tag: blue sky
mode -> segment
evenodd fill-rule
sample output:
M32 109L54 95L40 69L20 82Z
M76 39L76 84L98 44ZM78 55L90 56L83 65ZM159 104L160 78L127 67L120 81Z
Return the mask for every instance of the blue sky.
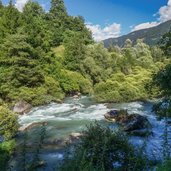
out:
M64 0L67 8L70 15L74 15L75 16L80 15L84 17L86 21L88 29L91 29L96 40L99 40L110 37L116 37L130 32L136 30L150 27L158 25L160 23L171 19L171 0ZM50 0L38 0L43 6L47 10L50 4ZM16 6L21 9L23 5L27 0L16 0ZM8 2L8 0L3 0L4 4Z

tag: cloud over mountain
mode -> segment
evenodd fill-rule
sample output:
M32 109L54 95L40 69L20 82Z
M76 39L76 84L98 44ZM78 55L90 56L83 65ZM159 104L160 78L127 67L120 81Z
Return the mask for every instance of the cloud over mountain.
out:
M135 31L139 30L153 27L159 25L159 23L157 22L145 22L147 23L142 23L134 27L133 28L131 31Z
M171 0L168 0L168 1L167 5L160 8L159 11L160 18L158 19L162 22L163 22L167 21L171 19Z
M114 23L110 25L104 26L106 27L102 27L99 25L94 25L91 23L87 23L86 25L88 29L92 32L93 36L96 41L100 41L111 37L116 37L120 36L121 28L121 24L115 23Z
M157 20L157 21L142 23L133 27L131 31L135 31L148 28L153 27L159 25L159 24L169 20L171 20L171 0L168 0L168 1L167 5L161 7L155 16L157 15L159 16Z

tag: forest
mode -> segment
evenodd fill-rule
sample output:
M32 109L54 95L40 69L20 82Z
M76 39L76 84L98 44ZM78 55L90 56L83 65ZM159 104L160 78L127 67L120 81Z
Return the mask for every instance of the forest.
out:
M150 46L144 43L143 40L137 40L135 46L128 38L122 48L115 46L110 46L108 49L104 47L103 42L94 42L91 31L87 28L83 16L69 16L63 0L52 0L50 10L46 12L41 5L37 2L29 0L21 13L16 7L11 0L7 6L0 1L0 101L0 170L5 171L16 146L15 137L19 129L18 115L11 110L17 102L23 100L30 104L34 107L49 104L52 102L62 102L65 97L77 95L79 93L83 95L91 96L97 103L115 103L139 101L144 101L157 98L162 98L162 102L153 107L161 117L171 116L171 49L171 31L163 36L156 46ZM93 155L92 161L83 157L83 148L91 151L88 140L92 138L91 130L94 129L95 135L100 135L91 143L97 143L97 147L101 146L99 140L104 138L104 142L106 146L118 140L118 144L124 144L120 150L131 151L131 154L125 156L123 163L124 167L119 170L124 170L132 165L135 170L144 170L144 159L127 141L122 135L114 134L109 130L99 131L103 128L97 124L90 126L83 141L80 148L76 150L75 160L67 161L68 165L60 170L76 170L95 171L101 169L102 171L113 170L110 158L107 157L107 150L117 151L113 145L108 149L101 149L105 154L98 159ZM167 166L169 171L170 163L168 157L165 164L157 169L160 171L167 171ZM162 107L163 102L168 104L166 108ZM135 163L135 156L139 161L137 166ZM78 162L81 163L79 168L75 167ZM120 160L115 156L114 160ZM94 154L99 153L94 150ZM97 164L102 162L102 166Z

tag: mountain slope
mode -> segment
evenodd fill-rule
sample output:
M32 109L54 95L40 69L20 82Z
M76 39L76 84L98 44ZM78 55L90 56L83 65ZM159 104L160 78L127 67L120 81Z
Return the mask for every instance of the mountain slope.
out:
M133 43L135 43L137 39L144 39L144 42L150 45L154 45L159 41L163 34L167 33L170 30L171 26L171 20L168 21L163 23L155 27L150 28L146 29L144 29L132 32L127 35L122 36L117 38L110 38L103 41L105 46L105 47L109 47L111 45L117 45L121 47L123 47L124 43L127 39L129 39L133 41Z

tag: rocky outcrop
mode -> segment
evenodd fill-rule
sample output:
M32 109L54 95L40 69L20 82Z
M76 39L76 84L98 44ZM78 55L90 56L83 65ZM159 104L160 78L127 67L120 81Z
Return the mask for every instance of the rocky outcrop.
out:
M29 112L31 110L32 106L33 105L31 105L25 101L18 101L20 102L16 103L13 109L14 112L18 114L22 115Z
M146 135L150 133L150 128L151 126L147 118L144 116L137 114L131 114L130 116L126 110L112 110L104 115L107 120L110 121L115 122L121 125L124 131L134 135L141 136L142 136Z

